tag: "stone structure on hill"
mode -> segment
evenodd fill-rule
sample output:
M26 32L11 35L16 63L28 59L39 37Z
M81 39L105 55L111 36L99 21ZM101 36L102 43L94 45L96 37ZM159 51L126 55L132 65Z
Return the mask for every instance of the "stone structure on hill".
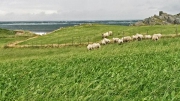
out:
M141 21L139 21L131 25L137 26L148 25L161 25L176 24L180 24L180 13L175 15L168 14L163 12L164 11L159 11L159 16L157 15L152 16Z

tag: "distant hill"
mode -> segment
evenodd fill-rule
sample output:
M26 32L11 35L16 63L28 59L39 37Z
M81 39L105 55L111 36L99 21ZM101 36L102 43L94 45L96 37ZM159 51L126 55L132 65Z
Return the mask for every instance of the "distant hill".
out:
M14 35L16 33L14 31L5 29L0 28L0 36L3 35Z
M163 25L176 24L180 24L180 13L175 15L168 14L163 12L164 11L159 11L159 16L157 15L152 16L141 21L139 21L131 25L137 26L148 25Z
M27 37L38 36L32 32L23 30L11 30L0 28L0 38L14 37L20 36L21 37Z

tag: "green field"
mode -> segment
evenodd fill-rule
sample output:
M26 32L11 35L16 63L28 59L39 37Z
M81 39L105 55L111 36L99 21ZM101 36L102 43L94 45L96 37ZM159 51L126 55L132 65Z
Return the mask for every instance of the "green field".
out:
M27 40L22 38L15 37L7 41L3 38L0 39L1 48L0 49L0 100L35 101L42 101L46 100L49 101L64 100L62 101L87 100L95 101L99 100L104 101L104 100L111 101L160 101L179 101L180 99L180 38L178 37L163 38L157 41L150 40L134 41L121 44L123 45L113 44L114 43L102 46L101 48L90 51L87 50L85 45L73 46L66 46L59 48L56 47L52 48L39 47L19 48L3 48L3 46L12 41L21 40ZM43 36L39 36L31 40L25 41L18 45L25 45L34 43L39 44L57 44L57 39L59 44L71 43L73 38L74 43L79 44L80 41L83 43L88 43L88 38L90 42L98 42L102 39L101 34L112 29L114 35L109 38L116 37L121 37L127 35L131 35L138 33L146 34L148 29L148 34L161 33L164 35L175 34L176 26L179 33L180 26L171 25L165 26L143 26L139 27L129 26L99 25L94 25L92 26L86 25L78 26L64 28ZM78 40L80 36L82 40Z
M109 38L116 37L120 37L128 35L133 35L137 33L147 34L147 33L151 35L155 33L161 33L165 35L170 34L175 34L176 28L180 28L180 25L159 26L128 26L106 25L102 25L97 24L93 25L85 25L69 27L57 30L52 33L54 34L48 34L44 36L41 36L32 40L21 43L21 45L30 45L34 44L35 45L54 44L65 44L70 43L77 44L91 42L98 42L103 38L101 38L102 33L104 33L108 31L113 31L113 36L112 36ZM177 29L178 32L180 32L180 29Z

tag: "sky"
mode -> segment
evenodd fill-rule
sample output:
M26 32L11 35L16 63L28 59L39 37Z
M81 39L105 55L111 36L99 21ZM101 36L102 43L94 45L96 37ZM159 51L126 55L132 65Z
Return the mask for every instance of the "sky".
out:
M158 15L159 11L163 11L169 14L176 14L180 13L180 0L1 0L0 3L0 21L48 21L77 20L137 20L147 18L154 15L154 14Z

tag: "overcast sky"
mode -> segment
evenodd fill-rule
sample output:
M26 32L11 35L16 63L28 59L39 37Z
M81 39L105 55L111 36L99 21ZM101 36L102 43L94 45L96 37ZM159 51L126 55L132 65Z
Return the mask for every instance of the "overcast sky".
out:
M171 14L175 14L180 13L180 0L1 0L0 3L0 21L37 21L42 20L40 21L46 20L50 21L65 20L124 20L139 19L143 19L153 15L156 14L158 15L159 11L163 11L168 13Z

